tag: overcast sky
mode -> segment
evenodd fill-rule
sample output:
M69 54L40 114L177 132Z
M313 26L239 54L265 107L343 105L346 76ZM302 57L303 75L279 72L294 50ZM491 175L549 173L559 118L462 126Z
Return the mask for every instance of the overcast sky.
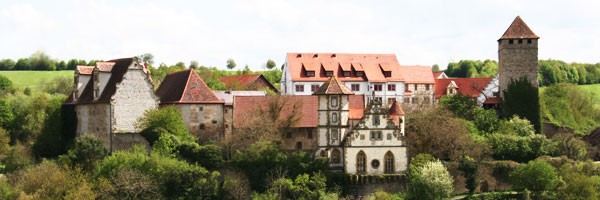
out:
M0 58L16 58L27 57L37 50L42 50L54 58L66 60L71 58L90 59L109 59L134 56L144 53L152 53L157 63L173 64L183 60L186 64L195 59L202 65L225 68L227 58L234 58L240 68L247 64L253 69L261 69L268 58L275 60L279 67L285 60L286 52L394 53L402 65L429 65L438 64L443 68L450 62L466 59L497 59L497 40L504 32L516 16L520 15L533 31L541 37L539 44L539 59L558 59L570 62L600 62L600 1L592 0L530 0L416 1L365 0L347 1L313 0L279 1L258 0L254 1L241 0L185 1L181 0L163 1L144 0L84 1L54 1L0 0Z

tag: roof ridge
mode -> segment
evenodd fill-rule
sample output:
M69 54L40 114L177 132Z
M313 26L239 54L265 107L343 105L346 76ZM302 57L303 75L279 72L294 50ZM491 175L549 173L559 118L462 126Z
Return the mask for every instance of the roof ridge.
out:
M520 16L517 16L510 25L500 39L515 39L524 38L539 39L539 35L538 37L529 27Z
M192 73L190 72L193 72L193 69L190 68L189 70L182 70L181 72L191 71L189 72L188 73L188 74L187 78L185 82L184 89L182 92L182 93L178 101L179 102L181 102L183 99L185 95L188 88L187 87L189 83L190 78Z

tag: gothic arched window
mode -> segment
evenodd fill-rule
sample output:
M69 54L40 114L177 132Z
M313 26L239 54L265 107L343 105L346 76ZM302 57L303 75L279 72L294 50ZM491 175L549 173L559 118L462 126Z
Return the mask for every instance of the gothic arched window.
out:
M392 152L389 151L385 154L384 159L384 163L385 161L384 168L384 173L389 174L393 174L395 172L394 167L394 156Z
M341 154L339 150L337 149L333 149L331 158L331 163L335 163L336 164L340 163L341 159Z
M356 164L357 172L358 174L362 174L366 173L366 156L364 152L362 151L361 151L357 154L356 159Z

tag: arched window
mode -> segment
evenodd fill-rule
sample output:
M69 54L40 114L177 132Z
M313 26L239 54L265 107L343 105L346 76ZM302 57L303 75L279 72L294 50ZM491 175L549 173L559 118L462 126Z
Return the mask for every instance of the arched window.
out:
M384 159L385 164L384 167L384 173L389 174L393 174L395 172L394 167L394 156L392 152L389 151L385 154Z
M296 149L298 150L302 150L302 143L301 142L297 142L296 145Z
M360 151L357 155L356 160L356 164L357 172L358 174L362 174L366 173L366 156L364 152L362 151Z
M338 121L338 114L336 113L332 113L331 115L331 119L332 123L337 123Z
M321 150L320 155L320 157L326 157L326 151L325 150Z
M341 158L341 154L339 150L337 149L333 149L331 156L331 163L335 163L336 164L340 163L341 159L339 158Z

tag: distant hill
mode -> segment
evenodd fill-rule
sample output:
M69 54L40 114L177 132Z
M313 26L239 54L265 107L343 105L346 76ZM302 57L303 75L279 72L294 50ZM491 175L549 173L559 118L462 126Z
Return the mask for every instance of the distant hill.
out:
M68 77L72 79L74 71L72 70L66 70L62 71L0 71L0 75L4 75L12 81L14 86L23 89L27 87L33 90L39 90L43 84L43 83L54 79L61 76Z

